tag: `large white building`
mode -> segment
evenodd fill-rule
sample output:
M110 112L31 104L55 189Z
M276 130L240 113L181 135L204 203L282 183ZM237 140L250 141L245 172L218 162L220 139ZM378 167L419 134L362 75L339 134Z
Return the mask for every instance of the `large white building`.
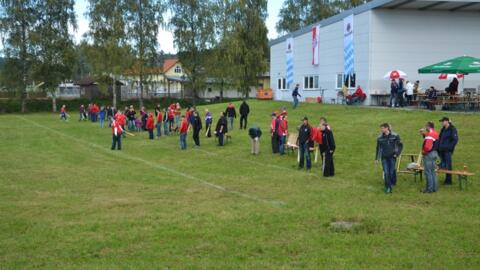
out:
M284 36L270 42L270 66L271 82L275 100L291 100L291 93L295 84L300 84L302 99L306 97L317 97L322 95L322 88L325 102L331 102L336 98L344 80L344 62L345 56L344 49L349 33L353 33L353 68L356 79L349 82L351 89L359 85L363 88L367 95L366 105L378 103L376 94L389 94L389 81L382 78L388 71L398 69L408 74L407 79L413 81L420 80L422 89L432 86L443 90L449 82L438 80L438 74L418 74L419 68L458 56L467 55L480 58L480 0L469 1L395 0L374 0L366 4L321 21L315 24ZM470 74L465 77L465 88L474 88L480 91L480 74ZM289 85L287 74L287 60L290 56L293 67L293 79ZM319 33L317 42L313 42L313 28ZM313 57L318 57L318 64L313 62Z

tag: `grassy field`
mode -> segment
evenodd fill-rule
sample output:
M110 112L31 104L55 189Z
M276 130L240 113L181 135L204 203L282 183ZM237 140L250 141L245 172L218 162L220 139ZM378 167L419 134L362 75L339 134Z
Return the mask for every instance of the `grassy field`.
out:
M72 112L70 122L60 122L55 114L0 115L0 269L329 269L480 269L480 186L477 176L472 178L468 189L460 192L456 178L452 187L440 187L439 193L429 195L421 194L424 183L414 182L411 175L401 175L392 195L384 195L381 168L373 165L378 124L389 121L402 138L405 153L419 153L422 141L417 131L428 120L438 121L445 113L350 107L331 105L301 104L297 110L288 112L291 131L305 114L317 124L319 116L326 116L333 129L337 145L335 160L337 176L329 179L322 178L319 164L315 164L311 173L296 170L295 155L279 156L271 154L268 132L271 112L288 103L251 101L251 114L249 124L258 124L263 131L260 156L251 156L247 132L238 130L238 122L232 134L234 140L223 148L216 147L214 139L202 138L201 148L192 148L193 142L189 133L188 151L179 151L178 136L163 137L159 140L149 141L145 132L123 140L123 151L110 151L110 128L100 129L97 124L77 122L77 114ZM450 113L450 117L459 130L460 141L454 157L454 167L468 166L473 172L480 173L480 116ZM328 226L334 219L360 222L355 230L341 232ZM208 106L216 118L226 104Z

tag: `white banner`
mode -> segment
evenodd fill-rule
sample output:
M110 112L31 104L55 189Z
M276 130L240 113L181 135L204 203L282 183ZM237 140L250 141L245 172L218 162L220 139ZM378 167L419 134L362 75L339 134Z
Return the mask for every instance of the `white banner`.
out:
M293 37L291 37L286 40L286 79L287 89L288 89L293 85L294 81L294 56L293 51L294 41Z
M318 25L313 27L312 28L312 65L318 65L319 63L319 39L320 25Z
M354 74L354 38L354 17L355 16L351 15L343 19L345 20L344 21L344 72L345 76Z

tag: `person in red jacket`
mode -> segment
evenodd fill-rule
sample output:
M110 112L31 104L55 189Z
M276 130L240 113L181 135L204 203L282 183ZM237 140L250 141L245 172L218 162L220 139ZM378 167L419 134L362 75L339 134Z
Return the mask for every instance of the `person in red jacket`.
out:
M161 136L161 128L163 124L163 115L162 111L161 111L159 106L156 107L158 107L157 114L157 121L156 123L157 135L158 140Z
M153 131L154 127L154 118L152 113L149 113L148 116L145 126L149 134L149 139L152 140L154 139L154 135Z
M67 113L66 109L66 105L62 105L62 106L60 110L60 120L66 121L67 119L68 114Z
M424 166L424 170L426 181L426 187L423 193L432 193L437 191L438 189L437 177L435 169L436 165L436 161L438 157L437 148L438 150L438 142L439 136L437 132L435 131L433 122L428 122L425 128L420 131L424 139L422 149L423 162Z
M120 111L118 111L114 118L121 127L123 131L124 129L125 131L126 117L121 111ZM126 138L125 132L122 132L122 137L125 138Z
M186 142L188 127L188 122L184 115L182 115L179 131L180 133L180 144L181 150L186 150L187 146L187 142Z
M115 120L112 123L112 145L111 149L114 150L115 150L116 147L119 150L121 150L121 138L123 133L124 133L122 128L119 122Z
M169 125L169 133L173 131L174 126L175 110L175 105L173 104L169 106L168 112L167 116ZM177 128L175 125L175 129Z
M281 115L277 118L279 118L277 130L276 130L278 138L279 147L279 151L280 155L284 155L285 151L284 151L286 140L288 133L288 123L286 117L286 115Z

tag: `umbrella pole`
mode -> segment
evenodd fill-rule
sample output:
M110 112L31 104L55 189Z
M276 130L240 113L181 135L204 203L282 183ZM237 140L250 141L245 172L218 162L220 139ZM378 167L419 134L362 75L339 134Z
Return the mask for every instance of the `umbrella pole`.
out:
M464 96L465 94L464 89L465 91L464 84L464 83L465 73L462 78L462 92Z

